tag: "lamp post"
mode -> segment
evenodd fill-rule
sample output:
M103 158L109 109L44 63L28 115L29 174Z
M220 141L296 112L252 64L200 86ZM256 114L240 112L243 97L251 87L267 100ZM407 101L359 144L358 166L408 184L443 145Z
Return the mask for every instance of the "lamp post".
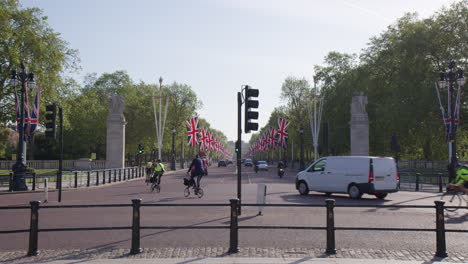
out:
M174 126L172 129L172 157L171 166L171 170L176 170L176 166L175 151L175 136L176 130Z
M25 103L27 95L27 88L32 89L36 87L36 84L34 80L34 73L27 73L23 62L21 62L21 67L22 71L18 74L17 74L16 70L12 70L11 75L10 85L14 86L18 85L18 78L21 83L21 96L19 104L20 104L20 118L18 128L19 135L17 151L17 159L16 163L12 166L13 174L13 183L12 187L13 191L21 191L28 190L24 178L27 174L26 153L25 126Z
M449 171L449 181L451 181L455 178L456 174L456 169L458 162L456 148L456 125L458 126L460 119L460 111L461 95L462 87L464 84L464 73L462 69L456 69L454 60L448 63L448 72L445 68L440 74L440 79L438 83L440 88L443 89L447 87L447 98L447 113L444 117L444 121L446 125L450 120L450 126L448 129L449 146L450 148L449 154L450 158ZM454 88L455 90L454 83L458 83L458 89L455 95ZM442 104L440 109L443 109ZM448 87L446 86L448 81Z
M303 137L303 133L304 131L302 126L301 126L299 131L300 135L300 165L300 169L301 171L305 169L304 164L304 154Z

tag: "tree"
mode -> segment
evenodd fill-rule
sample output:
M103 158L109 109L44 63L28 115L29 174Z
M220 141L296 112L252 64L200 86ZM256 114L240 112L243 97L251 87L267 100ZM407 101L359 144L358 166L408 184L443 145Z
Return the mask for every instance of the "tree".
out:
M13 87L7 85L7 81L11 78L11 70L19 68L20 62L24 60L29 72L34 72L37 80L42 86L45 103L57 101L59 95L57 89L63 82L61 75L65 69L74 70L78 68L78 60L77 51L69 48L68 43L60 39L60 35L53 30L47 23L47 17L42 15L42 10L35 8L21 8L18 0L5 0L0 2L0 46L0 102L0 122L15 121L14 92Z

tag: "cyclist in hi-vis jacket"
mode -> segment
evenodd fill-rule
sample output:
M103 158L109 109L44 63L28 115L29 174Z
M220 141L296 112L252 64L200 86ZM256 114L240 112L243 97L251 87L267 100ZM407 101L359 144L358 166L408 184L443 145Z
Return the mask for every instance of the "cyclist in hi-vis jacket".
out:
M450 190L458 190L463 192L468 195L468 165L462 165L458 164L458 168L456 174L456 178L452 181L453 182L448 184L447 188Z

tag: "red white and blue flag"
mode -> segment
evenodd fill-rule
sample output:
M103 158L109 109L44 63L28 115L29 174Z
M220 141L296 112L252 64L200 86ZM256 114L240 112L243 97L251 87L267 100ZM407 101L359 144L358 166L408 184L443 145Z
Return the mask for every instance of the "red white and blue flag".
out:
M207 151L209 150L208 145L208 139L209 139L208 135L208 131L206 127L202 127L204 128L201 130L200 147L200 151Z
M277 131L275 127L270 126L270 129L268 133L268 139L269 149L273 149L272 150L276 147L277 142L277 138L276 137Z
M188 144L193 147L194 146L196 146L198 142L198 133L200 132L198 129L198 117L193 117L188 121L186 121L187 129L188 140Z
M287 140L289 135L286 129L289 124L289 123L287 120L280 117L278 117L278 132L277 130L278 136L278 145L284 148L286 148L286 146Z
M40 102L41 90L39 83L37 87L37 92L35 98L33 106L33 111L31 112L31 116L28 123L30 123L29 130L29 134L33 134L37 128L39 119Z

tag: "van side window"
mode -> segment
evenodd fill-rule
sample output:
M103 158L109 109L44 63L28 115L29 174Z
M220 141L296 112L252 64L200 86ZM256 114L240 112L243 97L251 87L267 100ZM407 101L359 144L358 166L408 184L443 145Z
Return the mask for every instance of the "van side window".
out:
M323 160L322 160L318 162L308 170L308 172L323 171L325 170L326 164L326 159L325 159Z

